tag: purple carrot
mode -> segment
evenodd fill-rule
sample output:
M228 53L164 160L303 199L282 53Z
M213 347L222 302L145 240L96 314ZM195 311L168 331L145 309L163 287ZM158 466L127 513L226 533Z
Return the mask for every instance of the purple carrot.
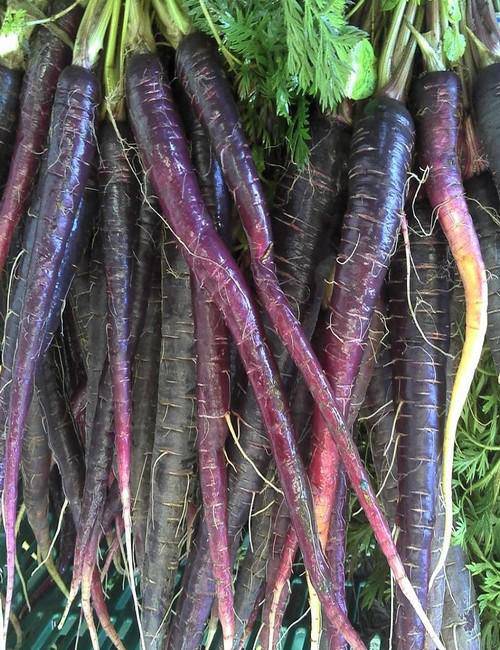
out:
M30 49L30 55L24 76L20 101L17 133L8 176L0 205L0 270L4 268L14 230L29 205L41 157L46 146L52 106L58 80L62 70L71 60L71 49L51 31L41 26ZM81 7L75 7L72 11L64 15L56 24L73 41L82 13ZM69 1L55 2L52 9L56 11L67 6ZM2 126L8 123L0 118Z
M309 336L313 334L324 289L325 267L324 260L328 261L331 233L344 209L350 131L341 121L314 114L311 119L311 141L310 164L301 171L290 162L281 173L276 192L273 225L279 279L296 313L300 318ZM265 429L253 391L249 385L241 398L241 405L236 399L233 407L238 419L239 446L230 441L228 448L229 461L228 520L229 536L232 542L232 557L237 553L241 528L246 522L256 494L262 489L262 479L254 468L264 475L271 455ZM202 526L191 562L195 565L189 584L185 583L185 599L181 593L180 614L174 619L170 648L192 648L201 642L204 626L210 612L213 595L213 582L208 564L206 543ZM286 391L291 388L295 379L295 369L288 353L277 336L271 324L264 319L267 337ZM185 628L196 629L196 634L185 635ZM302 426L297 433L302 435Z
M177 74L209 134L221 162L227 185L232 192L246 232L252 259L252 272L258 295L276 330L305 379L328 425L353 488L370 522L377 540L393 572L396 581L424 621L430 633L434 633L406 575L388 527L354 443L343 421L339 404L321 366L279 286L276 276L268 212L249 147L245 140L234 100L211 42L201 34L195 33L184 38L177 50ZM354 332L357 341L368 328L376 286L382 281L399 222L399 214L413 147L413 122L403 103L381 95L367 104L362 122L366 129L360 129L353 143L349 215L364 225L362 242L374 242L368 257L361 258L357 279L362 271L370 278L370 282L359 284L366 289L360 292L350 291L352 284L345 288L345 294L356 306L361 295L368 303L359 305L359 313L353 320L361 331ZM358 236L356 240L347 242L346 250L357 255ZM349 360L349 367L358 367L363 346L359 346L358 358ZM342 298L337 308L349 310L348 306Z
M227 509L227 475L224 448L228 431L227 419L230 411L230 381L228 332L222 315L217 306L204 292L193 275L191 282L194 328L196 344L196 376L197 434L198 468L204 515L215 582L218 614L222 629L225 650L231 650L235 631L232 565L228 532ZM192 160L197 173L202 194L215 226L227 243L230 221L231 203L219 163L215 158L206 132L193 114L189 128Z
M189 497L189 488L193 483L195 455L195 403L196 379L194 329L189 268L172 235L165 228L163 245L161 251L162 293L161 355L159 361L157 412L151 463L150 499L142 579L142 623L145 637L150 648L161 648L166 628L166 617L172 597L181 551L181 543L186 531L186 501Z
M121 124L116 125L106 122L103 126L99 137L101 162L99 173L102 198L101 202L104 258L108 303L107 337L114 412L114 440L118 483L122 504L126 551L131 589L135 593L133 563L130 477L132 442L132 361L133 355L131 333L131 294L133 238L137 207L137 190L134 173L126 154L124 143L128 134L125 126Z
M155 429L158 394L159 359L161 354L161 281L159 272L155 272L151 284L144 326L137 340L137 350L134 361L133 398L133 440L131 478L131 488L133 503L132 515L134 531L133 535L136 560L142 572L145 548L146 527L150 495L151 473L151 460Z
M440 70L426 73L415 82L413 91L414 95L419 157L421 166L430 170L425 189L431 208L436 210L439 221L447 239L464 287L466 302L466 318L465 339L448 411L443 439L442 490L445 507L445 525L441 557L431 576L431 583L443 567L451 540L453 519L452 478L454 445L457 426L482 350L487 325L487 279L478 240L465 198L457 152L460 118L460 81L455 72Z
M15 129L18 116L18 109L19 97L22 81L22 71L10 68L0 63L0 191L2 190L5 179L8 173L10 163L12 146L15 138Z
M423 606L427 609L429 580L431 572L431 546L436 514L436 503L438 496L438 457L446 410L446 354L449 348L450 317L449 312L449 290L447 264L447 244L438 223L433 223L431 208L425 200L412 206L416 216L409 217L411 267L407 263L407 252L402 242L391 264L389 283L389 311L391 318L391 353L393 361L394 406L396 410L397 465L399 498L397 511L398 547L408 573ZM398 648L424 649L425 629L404 598L398 604L397 620L398 632Z
M17 486L23 430L32 395L36 369L44 338L54 290L67 239L71 231L75 211L81 200L95 153L94 124L96 109L99 99L99 86L94 74L79 66L66 67L59 80L51 120L51 137L48 154L47 172L43 179L36 242L30 254L30 265L27 282L27 289L20 318L18 342L12 373L12 388L10 398L6 447L4 502L7 561L6 621L8 622L14 582L15 528L17 497Z
M263 339L263 334L250 293L237 266L215 231L204 203L193 171L190 165L188 148L183 136L179 118L175 110L170 89L166 84L159 60L153 54L133 54L128 60L126 74L127 94L129 113L143 163L159 196L160 204L196 278L218 305L235 340L260 406L276 459L281 481L293 521L296 527L308 572L331 622L339 627L353 647L365 647L339 609L328 582L329 571L319 545L311 516L311 497L300 458L296 452L288 410L274 362Z

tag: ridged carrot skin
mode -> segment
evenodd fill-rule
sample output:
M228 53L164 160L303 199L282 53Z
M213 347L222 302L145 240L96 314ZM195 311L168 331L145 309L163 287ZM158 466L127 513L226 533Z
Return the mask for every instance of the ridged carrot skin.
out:
M2 351L2 371L0 375L0 440L3 450L9 400L12 383L12 371L18 337L20 318L27 289L27 281L30 263L29 251L34 248L37 230L37 219L33 216L26 222L22 245L24 252L19 268L15 272L12 295L8 307L8 316L5 321L4 336L4 345ZM95 209L94 192L91 184L86 190L74 217L72 228L67 241L65 254L58 273L50 313L47 319L45 337L42 353L47 350L61 319L61 311L72 279L81 250L87 240ZM0 486L3 485L4 471L3 465L4 455L2 452L0 466ZM38 195L33 205L34 215L38 214L40 206Z
M324 369L344 421L348 421L352 394L359 371L372 317L396 242L413 142L413 124L410 114L401 102L385 97L377 97L369 102L354 128L351 146L348 187L349 196L346 214L343 221L331 300L328 327L333 334L324 346ZM340 464L326 420L316 420L313 455L309 469L312 484L316 483L315 495L321 535L326 546L335 489L341 491L336 500L340 526L343 520L341 501L346 485L342 479L334 487L331 480ZM338 584L336 592L342 593L342 584ZM339 548L339 565L343 564ZM343 647L343 641L339 640L338 647Z
M177 51L176 67L180 81L190 97L201 120L209 132L215 149L221 162L227 185L232 193L246 232L252 261L252 274L259 297L277 332L306 381L330 428L352 486L370 522L376 538L391 567L396 581L418 611L430 633L432 629L406 575L388 527L354 443L341 417L339 405L318 360L277 281L268 213L265 200L248 144L245 140L234 100L211 43L203 35L195 33L183 39ZM381 212L398 213L402 199L401 176L404 185L409 168L413 143L413 123L411 117L402 104L388 98L377 98L369 103L366 115L379 111L387 114L383 121L386 125L381 141L366 132L359 136L367 141L360 168L373 179L368 197L351 194L354 203L359 205L363 215L369 205L373 213L368 222L374 223ZM380 168L369 168L374 159L380 164L389 166L391 174L380 174ZM377 264L370 272L377 278L383 266ZM375 147L370 147L372 141L383 146L384 158ZM350 178L359 177L359 169ZM385 186L386 193L376 190Z
M301 170L291 163L286 166L278 182L273 213L273 227L279 279L296 313L301 319L309 336L314 331L324 286L323 259L329 255L330 235L345 207L345 194L350 130L340 121L331 121L320 115L313 115L311 122L311 148L309 165ZM237 551L241 528L248 520L250 507L254 506L254 497L262 488L262 480L254 468L264 475L271 456L268 440L254 393L249 385L239 404L233 404L233 409L237 414L237 428L240 444L248 459L231 440L228 445L229 465L228 525L233 558ZM206 621L209 616L214 592L206 548L206 533L202 530L198 536L196 547L190 557L189 565L195 566L181 596L180 612L173 622L170 647L188 649L200 643ZM284 384L285 390L289 390L295 380L296 372L289 355L270 324L264 319L267 338ZM269 488L269 498L277 495ZM237 635L242 633L237 619ZM275 477L275 469L271 469L269 475ZM192 634L185 634L185 629L190 629Z
M230 391L229 342L228 333L223 317L216 304L205 294L193 275L191 283L194 329L196 345L196 388L198 468L202 497L204 521L206 525L216 591L218 617L222 628L225 648L232 650L235 624L233 597L233 573L227 521L227 473L224 447L228 432L226 417L230 411ZM230 231L231 204L220 166L213 153L207 134L193 113L189 130L192 160L198 176L200 189L217 231L228 242Z
M132 515L134 531L134 545L137 564L142 571L150 494L151 472L151 460L155 429L158 394L159 359L161 354L161 282L160 273L155 271L151 283L144 325L137 341L137 349L134 362L134 374L132 394L133 398L133 439L131 481L132 502L133 506ZM159 268L160 262L158 254L157 262Z
M474 84L473 95L473 103L479 134L487 155L489 165L497 190L500 196L500 75L500 63L495 63L481 69L478 73Z
M36 539L41 561L46 558L50 547L49 510L49 481L51 461L51 457L43 415L38 398L35 394L30 408L23 443L22 457L23 499L26 509L27 517Z
M83 450L67 405L55 359L56 351L51 348L45 356L37 376L38 393L47 422L47 428L48 442L61 476L64 495L68 500L70 509L76 524L79 520L85 475L85 468Z
M58 274L67 241L73 222L74 214L81 200L96 150L94 123L99 97L99 85L96 77L90 72L77 66L69 66L63 72L58 83L51 120L51 136L48 154L47 173L43 177L36 242L32 251L26 291L20 320L17 350L12 373L12 389L10 397L6 451L4 501L8 580L6 596L6 622L10 609L14 578L15 526L17 499L17 487L23 430L31 399L36 371Z
M446 413L446 355L450 342L449 279L447 264L447 244L439 224L433 225L432 210L426 200L413 205L415 215L408 218L411 266L408 270L405 245L402 241L391 264L389 279L389 312L391 319L391 354L393 362L394 405L396 412L397 465L399 498L397 511L398 547L408 573L423 606L427 609L429 580L431 572L431 546L435 523L438 492L440 446ZM425 641L425 629L404 598L398 604L397 616L398 636L398 649L423 650ZM407 284L408 272L410 276L409 290Z
M367 429L370 446L382 503L389 523L392 527L395 522L398 497L397 468L394 429L394 412L393 401L392 368L390 349L390 339L382 344L374 370L374 374L361 409L360 414Z
M329 586L329 570L319 545L311 515L311 497L303 466L297 453L286 402L274 362L263 339L263 334L250 293L240 271L215 231L204 203L189 161L189 153L174 106L170 88L166 85L160 62L154 55L136 54L129 58L126 73L128 108L136 140L145 166L158 193L161 207L182 247L192 271L205 290L211 295L221 311L236 343L257 397L277 462L278 470L293 522L296 527L309 576L320 596L327 615L333 624L337 625L354 648L363 648L364 644L345 618L341 615Z
M18 110L19 98L22 82L22 72L18 70L14 70L0 64L0 191L2 188L8 172L11 158L11 152L15 137L15 130L18 117Z
M482 647L480 622L473 579L467 566L467 558L461 546L451 545L446 564L446 590L444 602L443 619L441 634L447 650L478 650Z
M428 72L416 81L413 89L417 130L418 152L421 166L430 170L425 189L431 208L436 211L440 224L447 239L464 287L466 304L466 317L465 340L452 394L444 432L442 489L445 506L445 526L441 558L431 577L431 582L443 567L451 539L453 514L452 491L452 471L454 447L457 426L482 350L486 330L488 294L486 275L478 239L466 203L457 152L460 116L460 80L454 72Z
M99 175L101 194L103 245L108 304L107 332L109 360L114 410L114 440L118 483L122 502L125 537L128 557L131 564L132 552L132 531L130 481L132 442L132 373L133 343L131 335L133 243L138 207L135 177L122 140L127 140L128 130L123 124L113 125L108 121L102 126L99 138L99 148L101 160ZM145 303L147 298L141 297L141 303Z
M185 513L189 489L194 480L196 425L196 377L194 327L189 268L174 236L164 227L161 255L162 291L161 355L159 361L158 396L151 465L150 496L142 580L142 623L146 642L150 648L161 648L167 625L166 615L171 602L181 551L181 542L185 535L187 524Z
M41 157L46 147L51 111L58 80L61 72L71 61L71 49L49 30L41 27L38 31L32 46L26 70L24 75L20 99L18 123L9 172L0 205L0 270L4 268L14 230L29 206ZM73 40L82 14L82 7L77 7L57 21L57 26L61 29Z
M489 172L485 172L468 180L464 184L467 200L467 204L477 232L484 262L488 275L488 319L486 335L493 358L497 372L500 376L500 257L498 252L500 248L500 230L494 216L500 214L500 204L499 197Z

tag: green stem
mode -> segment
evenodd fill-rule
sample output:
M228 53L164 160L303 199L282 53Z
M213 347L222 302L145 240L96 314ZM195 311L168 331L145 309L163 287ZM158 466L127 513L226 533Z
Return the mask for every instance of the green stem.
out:
M123 82L122 70L120 68L120 60L118 54L118 35L120 22L121 6L121 0L112 0L113 4L111 18L107 37L104 67L104 85L106 110L118 120L124 119L124 105Z
M389 82L391 78L394 52L394 48L397 40L406 7L406 0L399 0L398 4L394 10L388 35L380 58L379 67L379 89L384 88Z
M33 20L27 24L35 26L38 25L46 25L56 21L63 17L75 9L79 5L85 6L87 0L76 0L64 9L55 14L51 15L47 17Z
M126 47L127 52L153 52L156 48L154 37L151 30L151 26L147 9L140 0L125 0L125 4L123 26L122 49ZM125 53L123 53L121 65L123 69Z
M114 0L89 0L89 3L82 19L75 42L73 57L73 64L91 70L98 61L99 54L103 47L104 40L109 22L112 14Z
M419 4L418 0L410 0L407 5L404 18L406 24L402 26L400 30L395 44L394 51L393 63L397 66L401 60L406 47L407 46L411 36L411 32L408 26L409 24L414 25L415 21L415 18Z
M427 71L441 71L446 70L442 56L440 55L439 48L433 48L428 39L418 31L411 25L409 27L416 41L420 48L424 60L425 66Z

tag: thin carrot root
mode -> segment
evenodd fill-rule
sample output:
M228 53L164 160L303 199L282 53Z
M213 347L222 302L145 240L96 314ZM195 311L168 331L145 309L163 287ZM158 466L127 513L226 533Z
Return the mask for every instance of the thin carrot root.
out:
M94 620L91 602L91 581L92 569L87 567L82 576L81 589L81 604L91 641L93 650L99 650L99 643L97 631Z
M310 613L311 622L310 637L311 650L319 650L322 628L321 605L320 601L307 575L307 581L309 597Z

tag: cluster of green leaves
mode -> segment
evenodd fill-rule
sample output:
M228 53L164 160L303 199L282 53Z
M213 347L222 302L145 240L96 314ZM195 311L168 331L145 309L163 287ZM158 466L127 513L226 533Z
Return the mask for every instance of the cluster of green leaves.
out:
M216 34L221 43L235 75L236 86L242 105L242 116L247 134L252 143L268 148L287 142L294 161L301 165L307 160L309 131L308 124L309 106L312 99L316 99L324 110L333 111L347 94L354 99L370 96L375 86L375 57L365 34L348 23L345 14L346 0L185 0L184 4L195 26L206 33Z
M485 351L482 363L478 371L461 420L458 433L454 466L455 541L464 547L470 560L470 568L478 593L478 602L481 618L482 645L486 648L495 647L500 641L500 450L498 434L500 430L500 387L490 353Z

